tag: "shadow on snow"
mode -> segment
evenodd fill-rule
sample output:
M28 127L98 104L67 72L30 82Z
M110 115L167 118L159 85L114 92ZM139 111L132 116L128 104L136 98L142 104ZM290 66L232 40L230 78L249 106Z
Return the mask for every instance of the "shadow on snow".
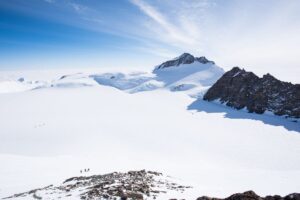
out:
M293 131L300 132L300 123L298 122L293 122L283 118L283 117L264 114L249 113L243 110L235 110L234 108L228 107L224 105L212 102L208 102L201 99L199 99L190 104L187 109L190 110L195 110L199 112L214 113L224 113L224 117L226 118L233 119L247 119L260 121L264 123L265 124L276 126L281 126L283 127L289 131Z

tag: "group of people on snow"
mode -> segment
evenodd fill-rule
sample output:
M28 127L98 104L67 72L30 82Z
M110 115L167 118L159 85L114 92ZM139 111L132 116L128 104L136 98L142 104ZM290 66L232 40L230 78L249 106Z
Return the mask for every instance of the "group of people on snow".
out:
M81 173L85 172L83 173L88 172L90 171L90 168L85 169L81 170L80 169L80 173Z

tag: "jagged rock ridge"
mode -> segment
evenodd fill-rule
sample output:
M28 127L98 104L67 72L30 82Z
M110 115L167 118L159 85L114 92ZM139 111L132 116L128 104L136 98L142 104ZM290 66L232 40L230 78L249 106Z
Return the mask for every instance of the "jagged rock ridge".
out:
M167 61L158 66L157 66L155 70L160 69L166 68L174 66L178 66L182 64L190 64L196 62L198 62L204 64L210 63L215 64L214 62L209 60L205 57L204 56L200 57L195 57L192 55L188 53L183 53L182 55L172 60Z
M282 197L278 195L262 197L258 196L255 192L251 191L246 191L248 192L241 193L237 193L232 195L228 197L223 199L219 198L214 198L205 196L197 198L197 200L300 200L300 194L298 193L296 193L290 194L284 197Z
M300 118L300 84L294 84L278 80L271 75L267 74L260 78L251 72L248 72L238 67L235 67L224 74L206 93L203 98L204 100L211 101L219 99L221 103L226 103L226 105L238 109L247 108L248 112L253 112L261 114L266 111L270 111L277 115L284 115L295 118Z

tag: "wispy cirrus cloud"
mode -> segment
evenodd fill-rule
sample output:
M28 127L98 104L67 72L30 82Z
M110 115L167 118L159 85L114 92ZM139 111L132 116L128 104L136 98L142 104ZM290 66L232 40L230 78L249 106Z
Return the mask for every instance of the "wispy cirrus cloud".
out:
M191 21L188 15L182 13L175 18L172 15L172 20L170 20L170 16L165 15L156 8L145 1L141 0L130 0L130 2L136 6L147 16L155 23L150 23L146 21L144 25L148 28L148 31L153 32L153 39L157 39L170 45L179 47L186 46L192 48L196 47L200 49L199 45L201 44L201 31L198 25L195 21ZM201 4L202 7L207 5Z
M72 8L75 12L80 13L82 13L88 10L89 8L88 6L75 2L71 0L67 1L63 0L59 1L55 0L43 0L43 1L48 3L51 4L58 4L63 5L67 7Z
M135 7L141 17L135 18L128 18L128 16L122 16L122 21L102 15L103 13L86 2L80 2L72 0L64 0L60 1L50 0L43 0L46 1L50 1L58 6L73 10L77 16L78 20L77 24L82 27L96 31L104 32L112 34L137 41L140 45L132 48L165 57L169 57L183 51L188 51L192 53L197 53L201 52L203 39L202 36L201 26L198 22L201 20L200 14L212 3L208 3L207 0L189 0L189 4L185 1L181 1L176 4L168 4L168 1L163 2L159 1L157 5L153 3L157 1L151 1L151 3L145 0L128 0L129 3ZM162 9L169 10L165 13ZM196 15L192 13L197 13L197 17Z
M56 1L54 0L44 0L45 2L50 3L54 3Z
M88 7L78 3L70 2L67 4L72 8L78 13L82 13L86 11L87 9L88 11Z
M217 3L213 0L187 0L178 1L174 0L164 1L133 0L129 0L129 2L138 8L146 18L139 23L143 26L144 32L140 31L142 36L146 36L152 40L157 42L163 44L159 49L165 49L169 52L189 52L198 55L205 54L207 41L209 37L206 34L208 25L207 22L210 16L210 11L216 7Z
M300 34L300 2L291 0L264 0L243 1L231 0L226 1L208 0L135 0L111 1L87 0L10 0L8 1L0 1L0 7L33 16L37 19L44 19L77 28L86 33L92 33L93 37L87 37L96 41L106 37L102 40L106 45L128 50L140 55L152 56L164 60L168 57L172 57L184 52L189 52L196 55L204 55L221 65L229 68L235 65L250 67L255 71L264 73L269 72L279 76L284 69L294 70L294 74L299 74L299 70ZM64 32L60 30L49 30L66 36L71 32ZM272 66L272 71L264 66ZM99 44L98 49L105 48ZM35 27L39 32L41 27ZM274 70L278 69L277 74Z

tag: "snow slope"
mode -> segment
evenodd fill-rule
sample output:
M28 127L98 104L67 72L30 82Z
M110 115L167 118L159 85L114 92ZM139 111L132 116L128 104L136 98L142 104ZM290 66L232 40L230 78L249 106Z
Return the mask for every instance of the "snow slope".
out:
M274 116L262 115L261 119L254 118L253 114L237 111L220 105L202 101L195 103L194 96L201 95L214 80L222 74L222 69L209 63L203 65L161 69L152 73L132 72L112 72L108 73L98 72L64 73L60 72L38 85L19 92L0 93L0 198L51 184L59 184L68 177L81 175L80 170L86 168L92 169L86 175L107 173L115 171L124 171L145 169L158 171L176 178L185 185L192 185L195 189L182 195L188 200L204 195L224 197L233 193L253 190L260 195L275 194L285 195L294 192L299 192L300 184L300 123L294 123ZM30 76L35 77L36 71ZM32 79L33 83L38 79Z
M138 92L147 91L163 88L173 91L196 91L196 94L204 91L221 77L224 72L224 70L213 63L208 63L204 64L197 62L189 64L183 64L166 68L155 68L152 73L133 73L129 74L117 73L108 73L96 75L89 75L93 78L100 84L114 87L118 89L126 91L130 93L134 93Z
M49 88L18 93L1 94L0 103L0 130L0 164L0 191L1 197L62 181L70 176L79 175L80 169L89 168L93 174L140 169L156 170L179 178L198 188L198 195L225 196L235 192L253 189L260 195L273 194L286 194L297 191L300 187L299 183L300 173L300 132L290 131L281 126L271 126L259 121L244 119L229 119L224 117L224 113L212 113L187 111L187 106L195 100L182 93L172 93L162 90L157 90L132 94L128 94L113 88L97 85L92 87L68 88Z

